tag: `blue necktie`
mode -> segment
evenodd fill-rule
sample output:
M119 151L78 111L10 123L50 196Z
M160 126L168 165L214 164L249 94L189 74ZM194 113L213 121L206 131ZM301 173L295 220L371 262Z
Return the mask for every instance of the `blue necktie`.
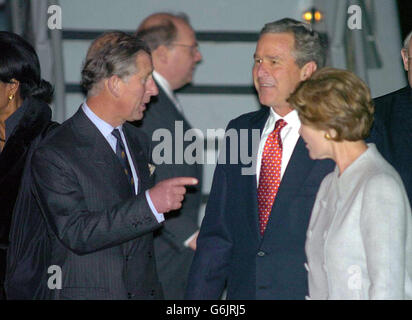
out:
M122 140L121 137L120 133L118 129L114 129L111 134L116 137L117 141L116 148L116 155L118 158L124 170L124 172L132 188L132 191L134 195L135 193L134 181L133 177L129 162L126 154L126 150Z

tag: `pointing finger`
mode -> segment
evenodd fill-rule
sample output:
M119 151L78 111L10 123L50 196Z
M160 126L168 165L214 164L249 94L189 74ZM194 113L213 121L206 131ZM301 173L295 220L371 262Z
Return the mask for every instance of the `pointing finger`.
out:
M191 185L195 185L198 184L198 180L196 178L190 177L178 177L170 179L169 179L171 184L177 186Z

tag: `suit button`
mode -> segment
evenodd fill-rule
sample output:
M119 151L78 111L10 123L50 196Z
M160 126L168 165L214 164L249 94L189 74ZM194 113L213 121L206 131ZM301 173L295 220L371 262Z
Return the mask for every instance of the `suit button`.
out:
M155 294L155 290L151 290L150 295L150 296L154 296Z
M133 295L133 294L129 292L128 295L128 299L132 299Z
M262 251L260 251L256 254L260 257L266 256L265 255L266 253Z
M152 258L152 252L149 251L147 254L149 258Z

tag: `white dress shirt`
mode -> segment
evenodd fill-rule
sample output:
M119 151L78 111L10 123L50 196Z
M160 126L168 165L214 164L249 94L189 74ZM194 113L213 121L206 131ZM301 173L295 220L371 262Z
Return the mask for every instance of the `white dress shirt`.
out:
M266 141L270 133L272 133L275 127L276 122L280 119L283 119L288 124L281 130L280 134L282 142L282 151L281 174L281 180L286 169L293 152L293 151L300 136L299 131L301 124L296 110L293 110L283 117L279 116L271 107L270 110L270 114L266 123L263 129L260 142L258 151L256 167L257 185L259 185L259 180L262 157L263 152Z
M109 144L112 149L115 154L116 152L117 138L111 133L115 128L100 118L91 110L85 101L82 106L82 109L86 115L93 123L101 133ZM138 177L134 166L133 161L130 161L131 157L125 137L122 130L122 125L116 128L119 130L122 140L126 150L127 159L129 160L129 164L132 172L133 178L136 183L134 184L135 194L137 194L138 188ZM150 197L148 190L145 193L148 204L156 218L159 223L164 222L164 216L162 213L158 213Z

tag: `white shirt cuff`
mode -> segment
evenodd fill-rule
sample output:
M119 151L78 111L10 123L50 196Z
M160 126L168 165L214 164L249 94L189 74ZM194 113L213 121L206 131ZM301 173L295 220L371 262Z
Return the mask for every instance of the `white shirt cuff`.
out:
M163 222L165 219L163 213L158 213L151 199L149 194L149 190L146 190L145 194L146 196L147 201L156 219L159 223Z

